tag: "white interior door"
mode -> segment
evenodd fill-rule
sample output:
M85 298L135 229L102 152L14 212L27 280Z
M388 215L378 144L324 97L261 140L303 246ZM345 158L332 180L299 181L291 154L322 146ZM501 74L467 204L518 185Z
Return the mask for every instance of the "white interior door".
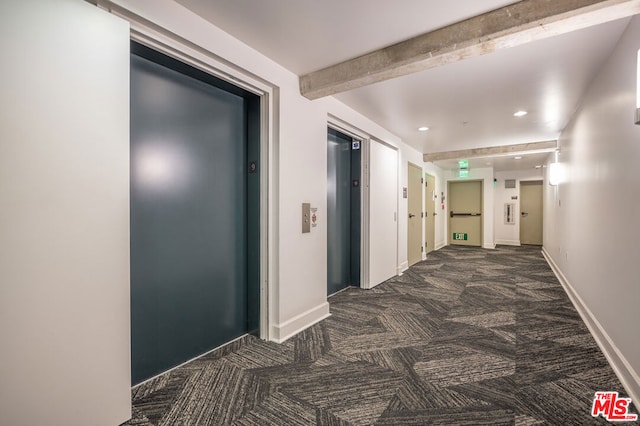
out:
M369 200L370 209L369 214L369 240L370 244L369 253L370 257L369 264L369 288L373 287L396 275L398 238L397 216L398 196L398 154L396 150L381 143L371 141L370 148L370 158L369 169L370 173Z
M0 5L0 50L2 54L2 77L0 81L0 299L0 425L117 425L130 418L129 222L129 24L82 0L1 0Z

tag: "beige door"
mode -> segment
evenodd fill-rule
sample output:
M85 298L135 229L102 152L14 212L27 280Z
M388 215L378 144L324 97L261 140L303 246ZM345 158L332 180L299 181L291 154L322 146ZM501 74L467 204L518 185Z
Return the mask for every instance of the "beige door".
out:
M448 234L449 244L458 245L477 246L481 246L482 236L482 181L462 181L460 182L449 182L449 223Z
M435 187L435 177L425 173L426 206L426 210L425 214L426 218L425 237L425 252L428 253L434 250L435 242L435 219L436 211L435 194L436 196Z
M422 169L414 164L408 163L408 255L408 264L410 266L422 260Z
M531 245L542 245L542 228L543 224L542 201L542 181L522 181L520 184L520 198L521 202L520 215L520 243Z

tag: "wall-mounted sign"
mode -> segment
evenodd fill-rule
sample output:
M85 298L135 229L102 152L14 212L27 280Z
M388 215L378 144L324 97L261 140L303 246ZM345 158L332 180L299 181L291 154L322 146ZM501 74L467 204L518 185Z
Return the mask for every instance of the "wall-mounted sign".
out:
M312 206L311 211L311 227L317 227L318 223L317 222L318 219L317 214L318 208L313 208Z
M464 241L468 240L468 234L466 233L453 233L453 240L457 241L461 241L464 240Z
M504 206L504 223L507 224L515 224L515 203L505 203Z

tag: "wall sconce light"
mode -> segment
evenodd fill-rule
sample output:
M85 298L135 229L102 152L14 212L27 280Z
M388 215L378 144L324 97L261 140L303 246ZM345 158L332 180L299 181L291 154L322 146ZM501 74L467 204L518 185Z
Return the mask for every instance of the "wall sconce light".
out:
M553 186L557 186L559 184L560 180L560 163L551 163L549 166L549 184Z
M558 162L559 158L559 152L557 149L554 154L554 158L553 163L550 163L548 167L549 175L549 185L556 186L561 183L565 182L565 172L564 165Z
M640 50L638 50L637 59L637 90L635 119L635 123L636 125L640 125Z

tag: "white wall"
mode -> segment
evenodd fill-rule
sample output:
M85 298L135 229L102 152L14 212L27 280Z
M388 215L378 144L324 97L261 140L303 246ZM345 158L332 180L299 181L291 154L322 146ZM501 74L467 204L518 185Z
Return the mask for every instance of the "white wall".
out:
M468 177L463 179L457 178L457 171L453 171L449 170L445 171L444 176L447 183L451 181L479 180L483 180L483 210L482 214L483 234L482 248L495 249L494 228L494 183L493 185L494 173L493 168L477 168L475 169L470 169ZM445 182L445 209L444 213L446 218L449 211L448 200L448 186ZM448 244L448 220L444 219L445 239Z
M633 124L636 99L636 60L640 42L640 17L634 17L614 51L590 86L581 106L559 138L560 160L568 170L568 181L555 188L545 184L544 231L544 248L588 313L596 334L626 381L628 390L633 391L636 403L640 397L640 334L639 321L640 281L638 271L640 256L640 181L640 126Z
M79 0L3 0L0 4L0 50L4 56L0 92L0 425L117 425L130 418L129 225L129 30L127 23Z
M520 181L534 181L543 179L543 169L533 169L529 170L506 172L496 172L495 177L497 181L494 191L494 224L495 240L496 244L513 245L520 246ZM513 213L515 220L515 224L504 224L504 203L511 203L515 204L515 209ZM505 180L516 179L516 187L511 189L505 188ZM518 197L514 201L512 197Z
M135 14L208 51L230 67L247 73L273 87L278 95L276 131L279 168L277 191L279 198L278 243L277 258L277 281L273 282L270 307L271 337L277 341L282 341L294 333L325 317L330 312L326 299L326 223L327 123L330 116L335 117L368 135L398 148L401 158L408 155L420 159L420 153L402 144L398 137L331 97L313 101L308 100L299 94L298 77L180 5L168 0L114 0L115 12L126 14ZM319 225L309 234L302 234L300 227L300 206L304 201L319 209ZM398 232L406 238L406 229Z

